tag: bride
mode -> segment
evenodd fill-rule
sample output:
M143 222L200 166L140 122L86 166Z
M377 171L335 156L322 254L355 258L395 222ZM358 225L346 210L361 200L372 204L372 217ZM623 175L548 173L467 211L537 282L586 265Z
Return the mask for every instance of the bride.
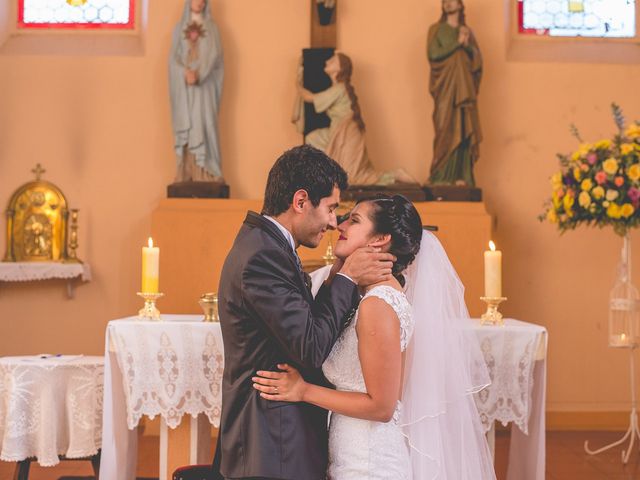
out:
M255 388L267 400L306 402L330 410L328 480L386 479L493 480L495 476L491 458L472 395L489 384L488 376L477 342L465 335L460 327L468 318L462 286L442 247L434 235L423 231L420 217L414 206L404 197L396 195L359 202L339 227L340 236L335 249L338 265L357 248L370 245L396 255L392 280L367 287L358 308L340 336L323 366L325 377L336 386L336 390L306 382L295 368L286 364L279 365L280 372L259 371L253 379Z

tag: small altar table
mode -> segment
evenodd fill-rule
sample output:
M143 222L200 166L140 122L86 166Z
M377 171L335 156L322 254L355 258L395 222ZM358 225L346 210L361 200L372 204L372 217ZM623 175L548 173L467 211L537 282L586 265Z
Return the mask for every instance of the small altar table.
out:
M103 357L76 355L39 355L0 358L0 461L20 462L16 467L23 473L29 469L29 460L34 459L42 466L53 466L59 463L59 455L69 459L94 457L100 448L102 419Z
M223 367L223 348L220 324L202 322L203 315L162 315L162 321L142 321L135 317L110 321L106 329L105 348L105 377L102 449L100 480L135 480L137 449L137 426L143 415L153 418L157 415L161 416L160 460L160 480L167 479L169 470L173 468L168 459L170 447L168 429L176 429L183 421L183 415L190 415L190 449L188 458L182 459L182 464L212 461L207 448L210 441L210 425L219 426L221 409L221 386Z
M476 334L489 371L492 383L489 387L476 394L476 403L483 424L488 434L492 452L494 448L495 421L500 421L504 426L511 422L515 426L511 430L511 439L507 475L507 480L545 480L545 416L547 331L544 327L512 319L505 319L505 326L481 326L479 319L473 319L469 324Z

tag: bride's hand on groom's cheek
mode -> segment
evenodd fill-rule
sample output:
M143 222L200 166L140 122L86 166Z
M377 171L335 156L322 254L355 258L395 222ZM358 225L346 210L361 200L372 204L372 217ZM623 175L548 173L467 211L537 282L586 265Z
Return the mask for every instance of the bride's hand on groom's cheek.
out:
M297 369L286 364L279 364L278 368L282 370L281 372L262 371L257 371L256 376L252 377L253 384L253 388L261 392L260 396L268 400L285 401L295 402L302 401L307 385Z

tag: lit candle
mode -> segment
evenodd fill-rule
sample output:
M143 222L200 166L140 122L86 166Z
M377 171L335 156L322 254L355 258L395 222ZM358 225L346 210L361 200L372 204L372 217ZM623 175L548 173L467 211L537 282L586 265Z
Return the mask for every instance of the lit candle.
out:
M501 297L502 295L501 269L502 255L502 251L496 251L494 241L489 241L490 250L484 252L485 294L486 297Z
M619 334L621 335L616 334L612 335L611 342L610 340L610 345L615 346L629 346L630 344L629 337L627 337L625 333Z
M151 237L148 238L148 247L142 247L142 293L158 293L159 273L159 247L153 247L153 241Z

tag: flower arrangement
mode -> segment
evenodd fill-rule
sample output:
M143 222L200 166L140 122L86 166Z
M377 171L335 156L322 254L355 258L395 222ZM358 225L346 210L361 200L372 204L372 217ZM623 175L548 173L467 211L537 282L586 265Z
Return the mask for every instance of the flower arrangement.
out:
M640 122L635 122L625 128L625 119L619 106L612 104L612 110L618 133L611 139L603 139L593 143L585 143L574 125L570 126L572 133L580 143L579 148L570 155L557 154L562 168L551 176L552 195L545 203L545 212L538 218L556 224L561 232L575 228L582 224L600 227L611 226L618 235L624 236L628 229L637 227L640 223Z

